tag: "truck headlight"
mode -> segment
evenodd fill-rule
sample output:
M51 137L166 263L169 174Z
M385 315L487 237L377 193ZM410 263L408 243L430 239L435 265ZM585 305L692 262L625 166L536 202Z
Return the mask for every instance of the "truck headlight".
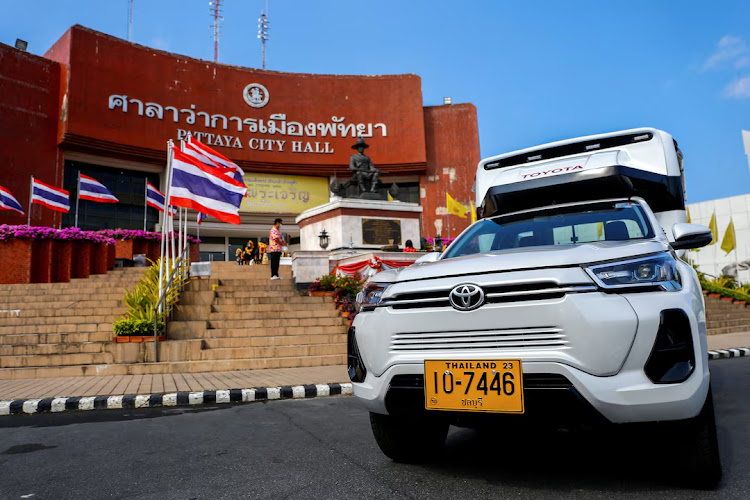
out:
M356 304L359 308L360 311L369 311L374 309L381 300L381 297L390 285L388 284L371 282L365 285L362 291L359 292L356 297Z
M676 259L670 254L665 253L660 255L617 262L590 266L584 268L600 288L607 289L638 288L658 288L668 291L676 291L682 289L681 280L677 267Z

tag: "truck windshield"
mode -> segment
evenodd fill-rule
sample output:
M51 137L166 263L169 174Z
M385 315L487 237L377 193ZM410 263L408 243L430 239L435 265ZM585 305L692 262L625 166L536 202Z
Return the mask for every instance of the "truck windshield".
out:
M623 241L654 238L654 232L643 209L637 202L602 202L564 207L560 207L486 219L474 225L457 239L443 258L447 258L526 247L572 245L601 241Z

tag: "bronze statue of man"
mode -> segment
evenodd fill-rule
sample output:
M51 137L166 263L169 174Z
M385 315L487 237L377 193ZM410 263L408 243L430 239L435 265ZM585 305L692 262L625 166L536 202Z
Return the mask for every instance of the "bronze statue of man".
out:
M351 147L357 149L357 153L350 156L349 170L354 172L353 180L357 182L361 193L367 192L366 183L369 183L369 192L376 192L377 187L379 180L379 170L375 168L370 158L364 154L364 150L369 147L361 136L359 137L356 144Z

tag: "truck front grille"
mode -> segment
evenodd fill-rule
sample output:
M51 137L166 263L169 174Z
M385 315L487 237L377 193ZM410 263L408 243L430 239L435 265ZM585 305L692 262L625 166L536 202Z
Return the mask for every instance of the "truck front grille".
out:
M459 331L434 331L397 333L392 336L390 346L391 352L412 352L436 350L507 349L558 349L566 347L569 343L563 331L559 328L547 327L540 328L463 330Z

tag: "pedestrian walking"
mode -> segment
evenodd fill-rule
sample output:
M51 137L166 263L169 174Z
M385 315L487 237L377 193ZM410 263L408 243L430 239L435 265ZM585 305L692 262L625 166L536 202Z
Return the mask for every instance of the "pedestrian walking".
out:
M274 280L282 279L278 274L282 248L286 243L284 239L282 238L280 230L282 226L282 219L278 218L274 220L274 224L270 231L269 237L269 241L266 252L269 256L271 267L271 279Z

